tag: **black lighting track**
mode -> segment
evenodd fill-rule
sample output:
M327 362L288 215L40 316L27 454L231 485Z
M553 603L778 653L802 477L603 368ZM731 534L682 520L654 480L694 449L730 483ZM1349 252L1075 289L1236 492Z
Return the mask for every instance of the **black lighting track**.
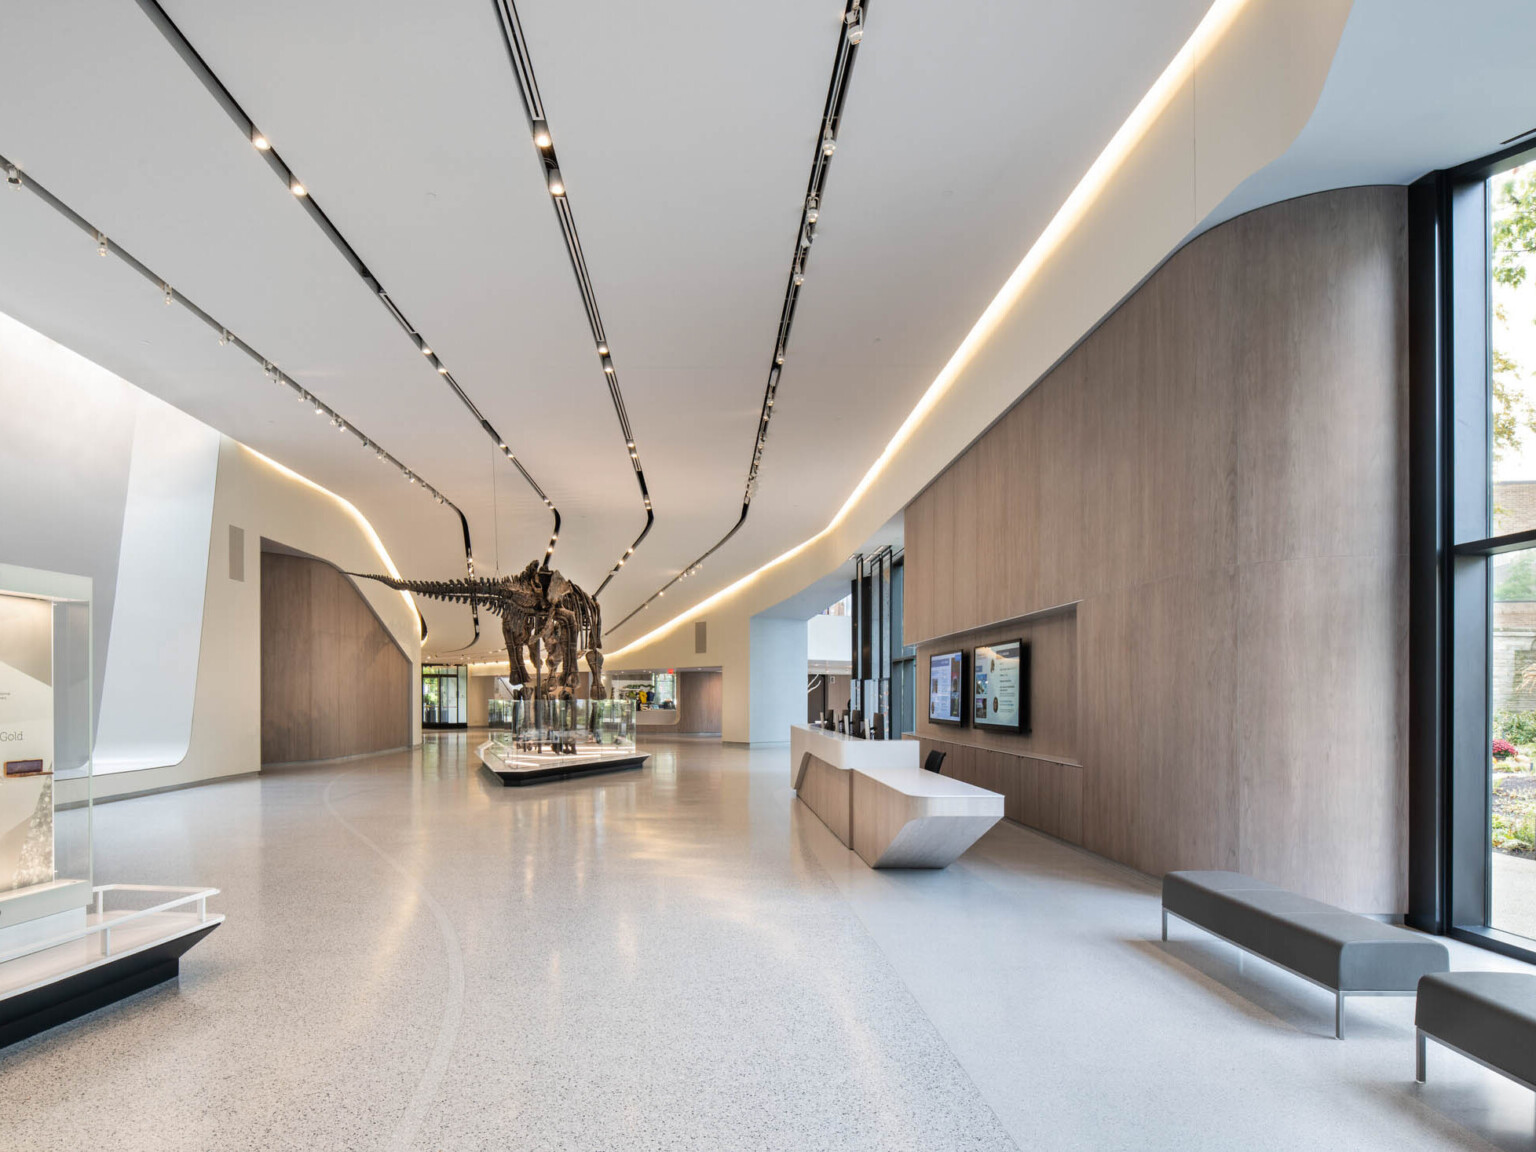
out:
M156 0L137 0L138 4L247 139L254 145L305 211L385 307L481 427L543 502L553 517L552 533L542 564L548 567L560 534L561 517L557 507L436 354L420 331L412 324L352 246L281 157L279 153ZM480 634L477 610L471 607L476 642ZM474 574L472 557L468 561L469 574Z
M846 0L824 109L804 201L783 302L738 520L719 540L621 620L605 630L611 635L679 582L697 571L701 564L731 540L745 524L756 489L775 400L824 195L831 159L835 151L851 71L864 33L867 0Z
M644 526L592 595L599 596L649 534L655 519L651 500L603 323L553 142L529 52L513 0L492 0L522 102L534 146L540 160L597 354L636 479L645 514Z
M315 413L325 417L338 431L352 435L364 449L373 451L378 459L398 469L404 477L457 515L462 530L467 566L473 571L472 548L467 520L458 506L337 411L281 369L237 334L179 291L165 278L159 275L45 187L16 163L0 154L0 168L5 170L8 183L14 190L27 190L59 215L91 237L102 257L113 256L163 292L166 305L178 304L217 334L220 345L237 349L262 366L264 374L273 382L289 389L297 400L313 406ZM421 619L421 638L425 640L427 633L425 621Z

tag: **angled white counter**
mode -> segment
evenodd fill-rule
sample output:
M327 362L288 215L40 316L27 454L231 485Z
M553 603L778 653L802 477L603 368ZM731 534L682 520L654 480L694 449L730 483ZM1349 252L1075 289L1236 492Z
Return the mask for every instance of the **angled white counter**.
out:
M946 867L1004 815L1003 796L952 778L925 771L919 765L920 745L914 740L868 741L808 726L791 726L791 784L801 799L846 846L854 850L870 867Z

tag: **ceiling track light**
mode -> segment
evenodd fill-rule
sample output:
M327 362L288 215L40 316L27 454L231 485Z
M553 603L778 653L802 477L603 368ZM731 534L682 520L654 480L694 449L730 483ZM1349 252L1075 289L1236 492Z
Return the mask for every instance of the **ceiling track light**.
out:
M98 254L103 257L107 256L109 248L108 239L104 233L97 231L96 236L98 248Z
M628 436L629 424L622 393L611 357L591 276L582 247L574 213L553 144L546 107L543 102L515 0L496 0L495 5L507 58L532 138L541 160L563 240L602 367L620 429ZM636 546L646 538L655 520L648 496L645 478L637 458L631 456L638 489L646 505L646 520L633 542ZM591 593L599 598L610 580L607 576ZM559 514L555 512L557 529Z
M6 170L6 179L8 184L14 189L19 191L22 187L22 171L19 165L13 164L9 164Z
M169 305L174 301L174 292L172 288L169 284L163 284L164 294L164 304Z
M227 346L229 342L229 334L227 329L220 327L219 346Z
M259 131L252 129L251 142L254 147L261 151L268 151L272 148L269 140Z
M289 186L291 193L295 196L301 198L307 196L307 190L303 184L296 179L291 179Z
M847 39L850 45L857 46L862 40L864 25L862 8L856 3L845 15L844 20L848 27Z
M861 0L853 0L840 22L821 130L812 159L808 194L804 201L776 342L773 363L770 367L758 432L751 455L739 517L729 530L691 566L684 570L684 575L696 573L702 561L731 540L746 522L753 499L760 489L760 473L769 426L795 313L796 292L805 283L805 262L815 237L830 159L836 150L841 111L850 81L855 53L849 49L859 44L863 36L864 14ZM664 595L670 585L664 585L632 611L605 630L610 636ZM504 7L513 0L503 0Z

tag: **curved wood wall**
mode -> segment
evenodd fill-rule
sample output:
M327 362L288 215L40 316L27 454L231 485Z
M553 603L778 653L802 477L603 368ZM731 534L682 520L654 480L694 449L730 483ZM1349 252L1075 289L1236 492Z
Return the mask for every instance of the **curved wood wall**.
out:
M1256 210L1202 235L1180 250L906 509L906 634L919 642L919 685L931 651L1048 630L1034 642L1034 734L1017 738L918 724L925 745L949 751L945 770L1004 792L1010 816L1155 875L1174 868L1233 868L1363 912L1398 913L1406 908L1407 418L1406 191L1395 186L1332 191Z
M261 552L261 760L264 765L326 759L410 746L412 709L416 706L411 663L347 577L329 564L306 557L265 551Z

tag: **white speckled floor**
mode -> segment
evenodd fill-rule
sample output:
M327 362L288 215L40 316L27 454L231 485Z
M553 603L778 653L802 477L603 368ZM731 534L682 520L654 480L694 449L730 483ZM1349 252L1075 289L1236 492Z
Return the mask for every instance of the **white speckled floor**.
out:
M1014 826L1002 825L945 873L871 873L788 793L785 750L730 750L712 742L656 743L646 771L509 790L469 768L464 736L430 736L424 749L99 806L98 881L218 884L229 921L185 959L181 981L0 1053L0 1149L577 1149L1533 1149L1533 1095L1445 1051L1431 1049L1429 1086L1412 1085L1411 1001L1352 1003L1350 1041L1331 1039L1331 997L1255 960L1239 971L1233 950L1181 925L1160 945L1155 888L1145 878ZM1508 966L1473 948L1456 948L1457 966Z

